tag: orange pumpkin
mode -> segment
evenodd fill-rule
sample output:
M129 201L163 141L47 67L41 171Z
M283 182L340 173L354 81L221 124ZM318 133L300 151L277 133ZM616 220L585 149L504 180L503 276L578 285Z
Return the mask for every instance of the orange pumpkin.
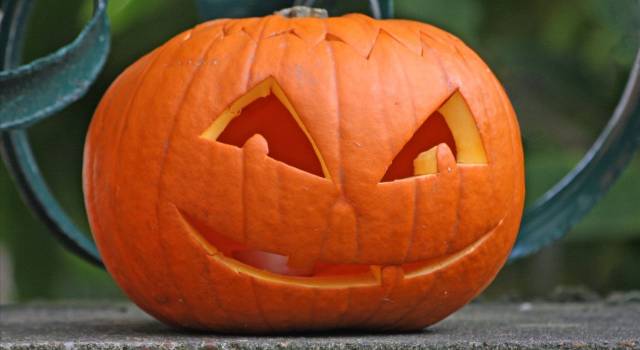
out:
M505 261L515 239L523 207L523 158L518 125L511 105L499 82L476 54L455 37L429 25L403 20L377 20L355 14L337 18L286 18L282 16L210 21L179 35L133 64L114 82L99 105L90 128L85 151L84 184L88 212L94 236L109 272L132 300L158 319L176 326L230 332L261 332L338 329L415 330L437 322L464 305L487 286Z

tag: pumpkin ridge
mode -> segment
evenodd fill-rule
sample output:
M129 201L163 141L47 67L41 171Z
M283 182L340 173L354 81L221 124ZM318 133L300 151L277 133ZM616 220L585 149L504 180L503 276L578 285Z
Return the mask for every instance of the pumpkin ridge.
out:
M294 118L296 122L305 135L307 139L310 143L317 159L320 164L322 175L328 180L333 181L325 159L326 156L321 151L317 142L316 137L312 137L312 130L305 123L300 114L300 108L296 108L296 102L290 98L290 93L287 93L273 76L271 76L274 82L274 88L272 92L289 111L290 115ZM290 27L287 29L296 37L304 42L308 46L307 42L295 32L297 27L291 24L291 20L287 21ZM278 65L278 73L282 70L283 62L282 57L286 57L290 49L291 51L291 46L287 45ZM281 97L277 95L283 95Z
M175 133L178 119L186 98L189 94L192 84L198 73L204 65L198 65L192 73L176 106L168 133L167 139L167 143L162 152L160 159L158 174L158 184L156 194L157 201L155 209L156 222L158 226L157 229L161 231L161 208L160 208L162 201L159 199L164 198L163 193L162 179L166 163ZM167 266L167 272L173 276L174 273L172 266L168 260L167 248L163 239L159 239L159 243L160 249L164 252L162 255ZM217 37L214 37L203 51L202 57L199 58L199 61L205 58L216 41ZM181 300L185 300L184 291L175 284L176 278L171 278L176 292ZM176 51L176 54L180 52L181 45ZM188 307L183 303L183 307Z
M405 263L414 243L416 232L416 226L418 218L418 204L419 198L418 183L414 178L413 185L413 197L412 214L411 231L409 236L409 240L406 251L402 260ZM412 89L407 71L403 62L402 61L399 65L402 72L404 78L403 80L406 87L408 91L412 91ZM414 98L410 96L411 107L414 124L416 131L419 126ZM390 50L401 62L402 58L394 50ZM387 167L391 165L389 164Z
M240 174L241 178L240 182L242 183L241 198L241 202L243 215L242 226L242 231L244 242L247 242L248 238L247 227L248 223L246 197L246 188L247 184L245 180L246 176L246 160L243 153L243 159L241 163L242 170ZM254 41L254 47L251 55L246 64L247 74L244 91L249 91L249 85L252 79L253 73L252 73L256 56L261 42ZM262 19L258 22L260 26L259 35L260 37L266 25L267 17ZM244 27L241 29L244 30Z
M482 86L488 77L478 74L473 74L475 68L469 64L479 64L486 67L480 59L476 59L470 60L466 55L470 50L459 40L450 34L439 31L437 33L450 39L453 50L451 54L457 56L458 59L453 61L459 66L459 70L469 79L473 79L478 86ZM483 96L481 105L485 115L490 115L488 108L487 103L496 101L492 90L478 89ZM486 163L490 166L494 159L489 159L488 154L493 156L493 152L486 152L487 145L492 146L484 138L485 133L479 131L480 142L485 148ZM490 181L495 182L496 172L489 172L488 174ZM480 126L475 113L471 114L479 130ZM494 123L486 123L485 127L490 130L494 129ZM496 188L492 186L490 188L493 198L496 198ZM467 103L469 109L472 106ZM464 179L461 175L461 181Z
M315 328L316 324L317 324L318 320L316 317L316 312L317 292L319 292L315 289L312 289L311 292L311 298L310 296L308 319L312 320L310 328Z
M140 90L143 83L148 77L147 73L167 50L167 45L158 50L150 59L146 66L138 75L132 94L128 96L125 109L120 118L122 125L115 134L116 138L114 148L114 153L118 155L121 151L121 147L124 137L125 127L130 119L130 114L133 103ZM108 166L112 171L106 174L110 181L117 182L117 170L122 160L122 157L116 157ZM119 234L117 234L113 236L113 244L119 248L115 249L110 252L115 255L119 259L121 251L125 251L125 246ZM119 220L114 222L117 232L123 232L122 226ZM180 43L180 47L190 36L191 31L188 31ZM113 209L117 216L120 207L114 204ZM111 200L115 200L116 191L112 195ZM172 285L173 291L177 293L176 287Z
M360 218L357 214L357 210L355 206L349 202L348 198L345 198L345 200L353 209L355 213L356 211L355 223L354 230L355 228L356 248L356 261L360 261L361 260L362 250L362 241L360 225Z
M249 242L249 233L247 228L249 225L249 218L247 213L248 209L247 198L247 193L248 181L246 181L247 175L247 164L251 162L247 159L249 155L248 152L243 152L242 157L241 167L242 169L240 174L241 178L240 181L242 184L242 200L241 204L243 209L243 217L242 215L243 223L242 230L244 243Z
M449 86L453 88L453 84L447 71L442 60L442 58L438 52L436 52L430 44L425 42L425 36L429 40L435 40L431 35L425 32L421 31L421 40L423 49L423 58L424 56L424 51L428 51L433 58L434 58L438 65L440 69L443 78Z
M515 116L515 112L509 104L508 96L499 82L494 76L489 76L495 88L497 89L497 93L500 99L500 105L505 113L514 116L507 118L507 123L510 133L515 136L509 137L509 143L511 147L511 154L515 157L521 158L523 154L522 148L518 145L516 140L520 140L520 131ZM514 163L512 169L514 177L524 177L522 161L519 163ZM524 196L526 190L523 185L519 186L518 181L513 181L513 187L514 185L513 193L520 193ZM512 205L517 205L520 198L516 198L516 196L511 196L512 200ZM520 204L520 209L524 208L524 200Z
M258 51L260 49L261 45L260 45L262 40L254 40L255 46L251 57L247 61L248 70L247 79L244 91L249 91L250 87L250 84L253 80L254 75L255 77L254 70L254 66ZM268 21L273 17L269 16L264 18L258 22L260 26L258 38L261 38ZM241 29L244 30L244 27Z
M97 177L98 173L97 168L97 159L94 157L90 157L91 149L99 147L95 143L94 139L103 137L106 127L105 128L106 121L104 116L109 114L114 105L114 101L116 94L116 90L114 86L122 83L123 77L127 74L131 74L130 71L136 66L131 66L117 78L107 90L104 96L100 102L92 119L96 121L89 127L87 138L87 144L83 156L84 165L83 168L83 186L85 189L85 199L87 203L87 207L96 207L95 197L97 192L94 184L98 183ZM101 231L100 217L97 217L92 224L96 226L95 231ZM150 56L146 56L139 61L152 59ZM117 121L120 121L121 114Z
M336 159L334 166L335 177L336 179L335 183L341 193L342 191L344 180L344 172L341 165L342 163L342 147L340 141L342 137L342 128L340 99L339 88L339 84L337 72L337 63L335 51L332 45L325 41L321 41L317 44L325 43L327 53L331 60L330 65L332 68L331 72L332 80L331 78L332 86L327 90L335 92L333 94L329 94L333 100L335 105L336 133L336 142L338 143ZM325 20L320 21L324 25L325 33L325 38L329 31L328 22Z
M403 79L407 88L408 91L414 90L413 89L410 83L409 76L407 73L404 62L403 62L399 65L402 72L404 79ZM414 99L411 96L410 100L412 109L412 115L414 122L415 126L413 127L417 128L419 123L418 122L417 113ZM394 51L396 50L392 50L392 52L397 58L401 57Z
M471 64L476 64L483 62L480 60L468 60L464 52L468 53L469 50L459 44L463 43L459 41L454 41L455 51L459 56L468 76L474 77L480 87L483 85L483 81L486 81L486 76L481 79L480 75L473 74L475 68L469 65ZM489 100L492 104L495 100L494 91L480 89L480 93L484 96L482 105L485 115L489 115L488 107L487 105ZM490 167L494 160L490 160L488 154L494 155L493 153L489 153L485 150L489 144L485 138L483 133L479 132L478 134L481 143L484 147L485 151L486 162ZM488 172L488 177L492 183L496 183L496 175L493 171ZM492 198L496 198L496 187L490 186ZM486 123L485 127L492 131L495 127L493 123ZM471 113L471 114L475 121L475 122L479 129L480 125L475 113ZM472 106L467 103L470 109Z
M252 294L255 300L256 310L257 308L258 313L262 319L264 324L271 330L273 331L274 329L267 317L262 306L262 304L256 292L256 282L254 278L250 277L249 279L251 288L252 290Z
M391 121L389 118L385 118L385 112L384 114L385 107L383 103L373 103L372 101L371 105L377 107L374 114L377 116L378 120L377 122L385 126L379 129L383 132L379 136L380 140L384 140L384 144L386 149L386 153L393 157L393 147L394 149L393 141L389 132ZM378 69L376 76L376 86L381 86L380 82L381 78Z
M237 323L239 322L233 318L231 312L227 311L219 297L220 292L218 287L215 282L211 287L214 291L212 294L214 298L212 298L217 306L225 316L226 319L233 320L233 322ZM211 276L212 274L208 264L203 264L206 272L207 276ZM205 255L206 262L210 262L210 257ZM174 205L175 211L179 210Z
M403 263L405 263L412 250L414 243L416 232L416 225L418 218L418 205L419 199L418 182L414 179L413 184L414 182L413 191L413 213L412 218L411 233L409 238L409 242L403 259ZM434 191L435 186L433 186L431 191Z
M151 61L144 71L138 77L139 81L135 85L135 87L125 103L125 109L124 113L118 114L121 120L129 120L130 108L142 85L142 81L149 77L148 73L151 69L151 63L154 63L160 59L163 53L167 50L167 46L155 50L148 56ZM120 252L125 251L125 246L122 241L120 235L111 235L114 241L109 244L118 247L112 250L112 254L120 260ZM121 145L124 139L123 126L115 135L116 141L114 149L116 155L119 156ZM105 165L106 168L113 170L118 169L120 163L115 156L111 164ZM107 172L112 175L112 180L107 180L108 184L116 182L117 171ZM114 221L116 232L123 232L122 226L120 221ZM182 43L190 37L190 31L183 35L179 43L178 48L182 45ZM112 203L114 215L117 216L120 209L115 203ZM149 299L154 300L150 303L158 303L152 292ZM177 294L175 288L170 287L173 295ZM142 280L148 276L135 276ZM110 198L110 202L115 202L115 196ZM123 276L119 271L115 276ZM128 288L133 289L127 280ZM99 221L103 216L97 216ZM99 172L94 170L96 174ZM151 309L151 307L144 305Z
M336 93L333 94L336 104L336 109L337 129L336 136L338 145L337 152L337 162L336 160L338 174L336 184L341 194L340 199L350 206L355 212L355 207L343 193L345 177L342 167L344 150L342 140L343 119L341 116L340 82L338 76L337 62L335 52L332 45L328 44L327 46L330 53L331 61L331 65L333 68L333 79L334 85L332 90ZM361 253L361 241L359 229L359 219L356 215L354 233L356 245L355 259L358 260ZM329 29L327 21L323 19L326 29L326 33L329 33Z
M326 246L326 242L328 238L330 229L330 224L328 224L323 232L322 239L320 243L320 246L318 256L316 260L316 261L320 259L324 256L324 251ZM333 214L334 209L337 204L339 200L336 200L330 209L330 210L327 211L326 216L326 222L331 222L331 217Z
M463 176L458 169L458 173L457 180L458 186L456 200L456 212L455 221L453 227L453 231L449 239L445 240L447 247L445 251L448 252L451 250L451 246L450 242L451 238L455 238L459 233L461 216L460 215L461 200Z
M208 264L204 265L210 276L212 273L208 266L216 263L215 258L221 257L222 253L208 243L205 238L196 231L194 227L189 224L188 215L177 207L174 203L169 203L170 206L174 214L181 223L185 230L191 234L187 235L195 245L203 248L205 252L205 257ZM210 287L214 289L213 296L216 303L226 318L237 325L242 325L243 323L242 318L238 319L237 315L232 310L227 308L228 307L227 303L222 302L219 296L224 294L221 290L218 283L212 283ZM268 327L268 323L264 322L262 323ZM243 326L236 326L236 328L240 328ZM247 278L251 281L251 276ZM215 278L215 274L211 277Z
M122 125L117 133L117 140L115 143L115 150L116 154L120 153L123 137L128 129L128 125L131 118L131 113L132 107L147 77L149 72L159 60L159 59L166 50L167 46L163 46L161 51L154 55L151 60L140 74L138 79L136 82L136 86L133 90L133 94L127 99L125 110L121 117ZM185 35L176 52L178 52L183 43L191 37L192 30L189 30ZM113 165L116 170L121 158L117 157Z
M509 107L508 98L505 91L499 83L497 79L492 78L493 83L498 89L500 97L502 108L506 111L513 110L513 107ZM508 118L508 125L511 133L517 135L518 140L520 137L520 131L515 119L513 118ZM522 154L522 149L517 144L514 140L514 137L510 137L510 143L513 155L518 155L519 158ZM514 188L513 193L518 193L521 189L523 196L526 191L524 185L520 186L518 185L518 181L513 181ZM516 176L524 176L522 167L518 167L514 163L514 168L517 167L518 168L513 169ZM517 204L519 198L516 198L516 196L511 196L512 200L512 204ZM523 201L520 205L521 210L524 206ZM517 238L517 232L516 235Z
M347 287L346 305L344 309L340 313L339 317L338 318L337 327L335 328L343 328L346 323L346 316L349 312L349 311L352 306L352 289L350 286L348 289Z
M390 323L387 329L392 330L396 330L399 324L400 324L408 317L412 315L415 311L420 309L423 305L429 301L429 293L423 293L424 297L423 297L415 303L413 308L409 308L406 313L404 313L396 320ZM496 226L487 233L484 234L478 241L486 242L487 239L498 231L510 213L510 210L499 222L497 226ZM466 254L472 254L476 250L482 247L482 244L471 244L475 245L474 250ZM438 270L432 271L432 273L439 273L443 269L436 269ZM436 283L433 283L429 290L431 290L436 287ZM460 261L455 261L454 264ZM462 250L466 250L467 248Z
M395 289L398 284L398 277L403 277L403 273L401 268L393 267L395 271L393 283L387 286L386 287L384 293L380 298L375 308L365 317L359 321L359 327L366 328L371 327L366 323L371 323L372 320L375 319L378 314L382 308L384 303L390 300L389 297ZM384 271L381 272L384 273Z
M370 102L377 107L378 107L376 115L380 117L377 118L382 119L380 123L384 125L382 129L383 134L379 136L385 142L387 153L393 155L393 148L394 150L393 140L389 132L391 121L389 118L385 118L385 114L384 111L385 107L383 103L377 103L379 101L375 101L376 103ZM383 30L379 30L373 45L366 59L369 60L374 49L379 46L379 40L381 39L382 31ZM376 86L383 86L384 84L383 78L381 78L380 67L377 72L375 79L377 80ZM394 50L388 50L392 52Z
M344 181L344 173L342 169L342 153L343 153L341 141L342 135L342 129L341 110L340 103L339 84L337 70L337 62L335 52L333 48L329 43L326 46L329 53L329 57L331 58L331 67L333 67L333 80L332 78L333 86L329 90L334 91L333 97L335 102L336 110L335 116L337 120L336 140L339 146L337 149L337 171L338 173L336 177L337 179L336 183L341 193ZM322 21L325 26L325 32L328 32L328 26L327 21Z
M427 300L426 298L423 298L420 300L411 307L408 308L404 311L393 321L388 323L388 325L383 329L386 331L390 331L397 330L398 325L402 323L407 317L411 315L413 311L420 308ZM436 287L436 283L431 283L428 289L421 294L425 295L429 295L432 290Z

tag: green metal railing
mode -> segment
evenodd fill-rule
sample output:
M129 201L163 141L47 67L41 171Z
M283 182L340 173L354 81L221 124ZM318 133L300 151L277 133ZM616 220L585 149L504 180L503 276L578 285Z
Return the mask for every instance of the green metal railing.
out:
M80 98L96 78L105 63L109 47L109 26L106 14L107 0L94 0L93 17L73 42L51 54L25 65L20 65L20 55L27 19L33 0L0 0L0 119L0 149L5 164L12 175L24 199L55 236L71 251L92 263L102 266L101 259L93 241L75 225L49 190L32 152L26 130L31 125L54 114ZM509 260L526 256L559 239L589 211L618 178L640 144L640 48L634 62L626 87L610 120L595 142L577 166L530 207L525 210L520 232ZM263 15L290 5L289 0L198 0L198 7L204 18L214 18L216 13L233 17ZM393 16L393 0L370 0L370 8L374 17L389 18ZM295 0L294 5L312 5L314 1ZM334 1L322 1L329 8Z

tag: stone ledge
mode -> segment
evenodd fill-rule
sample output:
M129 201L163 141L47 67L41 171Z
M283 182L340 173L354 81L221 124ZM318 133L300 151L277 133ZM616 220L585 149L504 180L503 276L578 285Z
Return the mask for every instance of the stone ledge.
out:
M517 349L561 348L566 349L619 348L640 349L640 303L628 303L614 304L602 302L564 303L535 302L531 303L473 303L440 323L421 332L406 334L380 334L336 333L265 337L211 335L182 332L171 329L152 319L133 305L125 303L43 303L0 306L0 350L37 349L172 349L298 349L302 348L325 349L423 349L448 348L452 349L485 348Z

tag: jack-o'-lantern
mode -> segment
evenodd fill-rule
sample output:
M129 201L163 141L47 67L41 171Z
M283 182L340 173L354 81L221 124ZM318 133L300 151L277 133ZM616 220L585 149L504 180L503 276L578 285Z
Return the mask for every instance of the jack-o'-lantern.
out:
M181 34L133 64L113 83L101 102L92 121L85 150L84 185L91 227L107 268L126 294L145 311L174 326L229 332L262 332L339 329L413 330L435 323L467 303L495 277L514 243L523 207L523 159L517 119L499 82L480 58L457 38L429 25L403 20L380 21L356 14L337 18L288 18L277 16L207 22Z

